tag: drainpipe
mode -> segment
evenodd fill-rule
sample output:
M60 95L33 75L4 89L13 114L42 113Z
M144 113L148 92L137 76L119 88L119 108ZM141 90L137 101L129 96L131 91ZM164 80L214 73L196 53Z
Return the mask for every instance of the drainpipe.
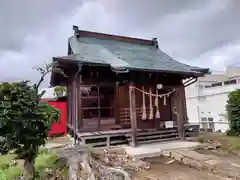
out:
M197 107L197 111L198 117L199 129L201 124L200 117L200 108L198 104Z

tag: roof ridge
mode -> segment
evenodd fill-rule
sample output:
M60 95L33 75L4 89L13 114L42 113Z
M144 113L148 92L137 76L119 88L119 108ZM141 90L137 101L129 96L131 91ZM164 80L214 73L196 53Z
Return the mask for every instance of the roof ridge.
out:
M80 37L90 37L102 39L114 40L119 41L132 43L137 44L147 45L152 46L158 47L157 38L152 38L152 40L146 39L137 38L126 36L117 35L104 33L95 32L91 31L81 30L78 29L78 26L73 26L74 34L75 36Z

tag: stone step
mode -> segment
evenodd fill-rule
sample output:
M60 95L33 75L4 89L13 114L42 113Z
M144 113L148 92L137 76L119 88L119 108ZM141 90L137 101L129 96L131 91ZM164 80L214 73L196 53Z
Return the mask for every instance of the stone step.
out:
M234 162L221 160L221 159L222 158L211 155L202 154L192 150L175 150L171 151L163 151L161 155L172 158L179 162L190 166L199 169L208 169L209 172L212 172L220 175L225 177L238 178L240 177L240 161L239 164L238 164Z

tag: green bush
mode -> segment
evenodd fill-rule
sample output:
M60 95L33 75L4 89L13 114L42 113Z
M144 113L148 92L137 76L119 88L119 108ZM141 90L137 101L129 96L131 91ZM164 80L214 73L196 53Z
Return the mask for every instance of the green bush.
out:
M240 90L236 90L238 91L231 92L229 95L229 98L227 102L226 109L228 113L228 117L230 122L230 126L231 132L229 132L229 134L233 134L237 135L240 134Z
M55 172L55 169L61 171L65 169L57 164L59 157L54 153L50 151L47 151L46 148L42 148L36 159L35 166L36 170L35 179L38 180L47 180L46 176L53 176ZM18 179L22 176L24 171L23 166L23 160L18 159L15 159L17 155L11 154L7 155L4 155L0 156L0 180L13 180ZM12 164L11 161L16 160L16 163Z
M39 148L45 144L48 136L48 133L52 126L53 122L58 122L60 114L58 110L52 106L45 103L41 103L40 100L43 94L44 93L39 94L37 90L34 86L29 85L28 81L24 81L16 83L6 83L0 84L0 150L0 154L6 154L10 151L14 151L18 158L23 159L25 164L25 179L29 179L29 178L34 176L34 165L35 159L38 154Z
M239 133L237 132L235 131L237 130L231 129L227 131L226 134L228 136L238 136Z

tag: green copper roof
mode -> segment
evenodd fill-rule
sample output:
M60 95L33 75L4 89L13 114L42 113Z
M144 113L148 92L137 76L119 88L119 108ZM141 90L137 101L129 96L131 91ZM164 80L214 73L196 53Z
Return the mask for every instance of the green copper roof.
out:
M159 49L154 46L137 44L119 41L106 39L100 39L92 37L80 37L72 36L69 40L69 44L72 51L74 55L70 55L69 58L74 57L73 61L74 60L84 63L93 63L106 64L110 65L113 69L136 69L155 70L171 72L177 72L192 73L197 74L199 73L196 68L179 62L175 60Z

